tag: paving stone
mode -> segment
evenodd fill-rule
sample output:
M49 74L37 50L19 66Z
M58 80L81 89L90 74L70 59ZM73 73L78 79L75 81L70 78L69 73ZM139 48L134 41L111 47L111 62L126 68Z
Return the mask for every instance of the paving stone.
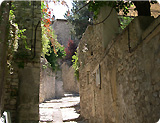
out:
M66 94L64 95L66 96L60 99L53 99L40 104L39 106L40 108L40 123L63 123L63 122L67 123L71 122L72 123L87 123L86 121L82 121L85 119L81 119L80 121L77 121L78 117L80 116L79 111L80 106L79 108L80 97L78 95Z

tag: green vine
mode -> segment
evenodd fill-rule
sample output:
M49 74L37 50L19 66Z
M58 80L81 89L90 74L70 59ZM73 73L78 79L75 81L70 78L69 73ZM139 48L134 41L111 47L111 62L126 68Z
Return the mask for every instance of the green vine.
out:
M89 10L93 12L94 14L94 18L97 18L98 14L99 14L100 8L106 5L107 5L114 8L119 14L120 9L121 11L122 9L125 15L129 12L128 8L134 3L132 2L118 1L93 1L95 2L91 1L89 3Z
M121 29L125 29L128 25L134 18L132 17L125 17L121 16L120 18L119 16L120 21L120 25Z
M59 70L60 67L58 63L58 59L62 59L65 55L66 54L64 50L64 47L59 43L58 43L56 35L55 35L53 30L50 25L51 24L50 17L51 12L48 8L47 6L48 6L47 2L43 2L45 1L41 2L41 12L42 16L41 14L42 22L41 20L42 34L42 53L41 55L46 58L50 65L53 71L55 71Z
M79 67L78 54L79 53L75 52L75 55L72 56L73 61L72 59L73 65L72 66L75 72L76 73L74 73L78 81L79 79Z
M24 68L25 63L29 61L34 59L31 59L32 55L31 48L32 48L30 44L27 39L28 39L27 35L30 30L27 30L27 27L24 26L26 26L24 21L25 19L20 19L23 18L23 17L26 18L26 17L28 13L26 12L27 13L20 12L25 9L23 8L29 9L32 11L34 8L34 2L29 1L28 3L27 1L19 2L13 1L11 4L11 8L9 18L9 20L10 22L8 30L9 28L8 46L9 44L8 53L8 58L7 62L10 68L13 62L17 63L20 68ZM42 31L42 53L41 55L47 58L48 61L51 65L53 69L53 70L57 69L57 60L65 55L64 47L61 46L58 42L55 35L53 30L47 30L50 29L45 27L50 25L46 25L46 22L49 22L49 17L47 12L46 14L48 8L44 2L41 2L41 14L42 19L41 23ZM34 29L35 26L34 25L35 24L32 18L26 20L31 23L28 23L32 25L33 29ZM32 40L30 40L32 43L33 44ZM33 13L31 14L34 14L34 10ZM35 31L36 33L36 30L34 30ZM32 32L30 33L33 33L33 31ZM34 38L33 36L32 39Z
M15 11L17 11L15 6L16 6L15 2L12 2L11 5L11 9L9 15L9 19L10 23L9 32L10 33L8 39L8 46L9 44L8 53L8 58L7 62L9 67L13 66L12 65L12 62L18 63L17 64L19 68L24 68L25 62L29 60L30 55L29 53L31 49L29 47L27 43L27 38L25 32L26 34L26 29L20 29L17 23L16 22L16 18L17 20L16 16L18 16ZM24 50L22 47L19 51L18 49L20 48L18 44L20 42L22 42L23 46L24 44Z

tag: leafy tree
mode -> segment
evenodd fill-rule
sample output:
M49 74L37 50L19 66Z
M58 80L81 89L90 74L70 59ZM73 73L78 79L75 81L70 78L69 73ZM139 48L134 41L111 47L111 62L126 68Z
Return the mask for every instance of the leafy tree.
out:
M89 10L93 12L94 14L94 18L97 18L97 16L99 12L101 7L107 5L111 7L115 8L115 10L119 13L120 10L123 10L124 14L127 14L129 12L128 9L131 5L132 3L133 2L118 1L94 1L96 2L91 1L87 4L89 4L88 7L89 5Z
M102 6L107 5L111 7L115 8L115 9L118 13L121 10L123 10L124 14L127 14L129 12L128 9L130 6L134 4L137 7L134 9L138 11L138 16L151 16L150 5L151 2L153 4L158 2L154 1L131 1L125 2L127 1L96 1L92 2L94 1L89 1L89 9L94 12L94 14L96 17L99 12L99 10Z
M47 52L49 53L45 54L45 57L50 64L54 72L55 71L59 69L58 59L62 59L65 55L64 47L60 46L62 47L57 47L56 50L56 54L53 50L53 47L51 45L52 45L50 41L49 47L50 46L51 50Z
M66 55L65 60L70 61L72 61L72 56L75 55L76 50L77 46L76 45L73 41L74 40L69 40L68 43L67 47L65 49Z
M83 1L73 1L72 5L74 6L72 7L70 15L69 15L68 11L66 12L64 17L72 24L74 29L72 30L75 30L71 33L74 33L76 38L80 39L81 38L83 33L85 32L86 28L90 23L91 25L91 21L89 21L89 19L92 20L92 15L93 17L92 11L91 13L88 9L88 6L85 6L86 3ZM79 10L79 9L83 7L83 9Z
M70 15L66 11L65 17L74 27L74 32L77 38L79 39L83 36L82 35L86 29L86 28L89 24L93 24L92 23L92 19L94 15L94 18L97 18L97 16L101 7L107 5L114 8L119 14L120 9L121 10L123 10L125 16L129 12L128 8L129 9L131 5L135 5L137 7L134 9L138 11L138 16L149 16L151 15L150 8L150 3L156 3L156 1L127 1L129 2L125 1L92 1L88 0L90 1L87 3L83 1L73 1L73 6ZM128 19L128 22L126 23L131 22L129 21L133 19L126 18L122 19L124 20L120 19L122 20L121 25L125 20L125 23ZM123 24L122 27L123 28L124 28ZM89 21L90 19L91 21ZM125 25L126 27L126 24Z
M34 1L24 1L22 2L10 2L11 4L9 19L10 24L7 28L9 29L8 46L8 55L7 64L11 67L12 62L15 58L18 65L20 67L24 67L24 64L27 59L33 60L32 59L31 53L30 53L32 49L31 44L30 46L28 41L27 43L27 39L26 32L28 31L22 23L19 27L21 15L22 17L24 16L22 12L19 11L18 7L24 8L22 6L29 7L30 9ZM56 63L58 58L59 58L63 55L61 54L65 55L64 47L63 47L57 42L56 37L54 34L54 32L50 26L51 23L49 18L50 18L51 11L48 7L48 4L44 2L41 2L41 18L42 36L42 54L43 56L47 56L48 59L53 56L54 58L54 62L52 62L50 59L49 61L54 71L55 69L54 64L51 63L55 63ZM24 47L22 48L24 49L17 52L17 49L21 47L17 45L21 42L21 43ZM17 60L18 58L18 62Z
M125 17L121 16L120 18L119 16L120 24L121 29L125 29L128 25L134 18L132 17Z
M45 57L50 64L52 68L54 71L58 69L59 68L58 59L63 58L65 55L64 47L62 46L61 45L61 44L57 42L56 35L55 37L53 29L50 26L51 22L49 18L51 17L51 12L49 8L48 10L48 3L46 3L42 2L41 6L42 18L42 27L41 25L42 29L42 55L45 56Z
M156 3L156 1L151 1L149 4L149 1L132 1L128 2L124 1L89 1L89 3L79 2L74 2L73 5L72 12L70 16L66 16L68 15L66 12L65 16L67 20L68 19L71 24L75 26L75 31L77 35L80 29L81 33L80 34L81 36L84 32L86 28L90 24L88 21L89 18L92 18L93 15L96 20L98 14L101 7L107 5L114 8L119 14L120 9L121 10L123 10L124 14L127 14L129 11L129 7L134 4L135 5L138 12L138 16L150 16L150 3ZM79 72L78 55L76 52L76 54L72 56L73 67L75 71L75 75L77 76L78 79L79 74L78 74ZM121 28L123 29L130 23L133 18L127 17L122 17L120 20ZM84 28L81 28L81 23L82 25L83 20L80 19L84 17L86 17L86 24ZM89 14L90 15L92 16L84 16L82 10ZM76 20L79 19L80 21L80 22ZM80 35L79 37L81 37ZM90 14L91 13L93 14Z

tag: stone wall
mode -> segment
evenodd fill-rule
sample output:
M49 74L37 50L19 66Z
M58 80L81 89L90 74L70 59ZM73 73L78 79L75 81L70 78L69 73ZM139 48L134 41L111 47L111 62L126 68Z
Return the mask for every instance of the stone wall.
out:
M70 68L66 62L64 62L61 67L62 67L62 78L64 91L66 92L79 93L79 84L75 76L74 75L74 70L71 65Z
M18 74L18 68L16 64L14 64L11 69L7 71L8 75L7 73L7 77L5 85L5 92L4 96L5 94L4 99L5 100L4 102L5 106L4 104L4 110L10 112L11 116L12 123L16 123L17 111L18 94L18 87L19 83Z
M62 71L60 66L60 68L57 72L56 70L55 76L56 74L55 83L56 89L55 87L56 98L60 98L64 96L64 91L62 77Z
M114 36L107 41L103 36L105 33L108 34L107 25L108 22L102 23L98 25L88 27L79 45L79 57L80 67L79 71L80 73L79 77L80 87L80 97L81 115L87 119L89 119L90 123L106 123L110 122L115 123L154 123L158 121L160 117L160 75L159 77L160 69L160 60L159 62L160 54L160 17L153 21L153 18L142 17L138 17L133 20L125 30L117 36L116 31L111 32ZM106 46L104 46L104 41L108 42ZM110 20L110 24L114 25ZM101 17L105 17L106 15Z
M59 43L65 47L67 47L68 40L72 39L71 38L70 29L71 31L71 26L72 25L68 24L67 20L63 19L56 19L52 25L53 31L54 29L56 36L57 34L57 39Z
M23 1L19 2L14 2L14 6L16 7L16 10L14 10L15 17L15 21L18 25L19 30L20 29L26 29L26 31L22 34L26 36L25 40L24 37L18 39L18 51L14 53L14 59L12 62L12 66L13 68L9 71L8 75L4 74L6 73L6 69L7 61L6 63L7 55L7 37L8 35L3 32L8 32L5 30L8 29L8 22L6 21L8 17L7 8L9 11L9 6L8 2L6 5L5 16L4 22L0 24L2 28L1 30L2 32L0 36L2 36L0 43L0 56L1 54L0 63L0 75L2 76L0 82L0 110L4 111L5 110L10 112L11 113L12 123L38 123L39 121L39 96L40 74L40 66L41 44L41 23L40 25L41 19L41 1ZM27 50L25 47L24 42L25 41L28 46L31 50Z
M41 39L41 1L31 1L31 7L30 5L22 8L20 6L18 9L19 11L22 15L19 23L17 24L22 25L23 28L26 28L27 43L31 45L28 46L31 46L31 50L29 58L25 61L24 68L22 68L18 69L19 82L18 99L17 111L18 116L17 118L18 123L37 123L39 120L39 96L40 76L40 66L41 46L42 44ZM22 45L21 47L22 44L19 43L19 49L18 47L19 52L23 51L23 47L21 50ZM17 4L20 4L20 2L17 2ZM31 12L34 12L34 14L32 13L31 15ZM26 21L27 19L27 23ZM32 25L33 23L33 27Z
M24 34L26 37L26 42L31 50L27 50L24 45L23 41L25 39L19 38L18 50L15 54L14 60L13 63L13 70L9 71L12 72L8 74L4 88L5 88L5 97L4 110L9 111L11 114L12 119L11 119L13 123L35 123L39 122L39 96L40 74L40 66L41 44L41 23L40 25L41 17L41 2L39 1L31 1L30 3L28 1L14 2L15 5L17 9L14 11L16 16L16 23L18 23L18 28L21 29L26 29L25 33Z
M4 110L4 87L6 80L6 75L7 59L7 45L8 41L7 43L8 35L8 29L9 21L8 23L9 15L9 9L10 7L9 2L5 1L0 5L0 18L1 16L0 23L0 118Z
M50 66L49 66L47 61L45 60L47 59L41 58L41 65L40 80L40 89L39 102L41 103L45 101L45 100L49 100L50 99L55 98L55 74Z

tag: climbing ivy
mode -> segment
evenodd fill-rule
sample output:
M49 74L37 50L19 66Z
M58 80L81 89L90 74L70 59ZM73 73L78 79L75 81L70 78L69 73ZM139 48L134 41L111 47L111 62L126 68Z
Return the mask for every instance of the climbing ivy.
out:
M42 30L42 56L44 56L50 64L51 68L52 66L53 71L55 71L59 69L58 59L62 59L65 55L66 54L64 50L64 47L59 43L58 42L54 33L54 31L50 25L51 25L51 19L50 21L51 15L51 9L49 9L48 4L48 2L46 2L42 1L41 4L41 10L42 16L41 14L42 19L40 20L42 20L41 24Z
M26 61L27 62L29 60L33 60L31 54L32 56L31 49L31 43L30 45L28 41L27 43L27 37L26 35L28 30L25 28L25 24L22 23L26 23L21 21L22 19L20 18L26 17L26 14L22 13L21 10L21 9L26 8L31 10L32 13L34 8L34 1L24 1L18 2L12 1L11 3L11 7L9 17L9 21L10 23L8 29L9 29L8 46L8 58L7 63L10 68L13 61L19 64L18 65L18 66L23 68ZM54 70L55 70L57 62L57 59L61 58L66 55L65 54L64 47L59 44L57 40L53 30L50 25L51 25L51 20L50 22L51 15L51 11L48 6L48 2L41 1L41 17L42 37L42 56L45 56L50 63ZM66 2L62 1L58 0L60 1L54 1L56 2L54 3L59 2L63 5L67 6ZM19 43L21 43L24 48L19 46ZM28 20L30 19L26 20L29 22L33 22L33 20ZM0 21L2 18L3 17L0 17ZM34 27L34 22L33 25Z
M72 66L75 72L74 73L78 81L79 79L79 65L78 56L78 52L75 52L75 55L72 56L73 61L72 59L73 65Z
M32 13L33 5L31 4L34 4L33 1L27 1L17 2L13 1L11 4L11 8L9 18L10 23L9 32L10 33L8 39L9 48L8 49L8 58L7 62L10 67L13 61L17 63L20 68L23 68L26 61L31 60L31 46L28 45L26 34L27 34L27 30L20 20L21 17L25 17L26 15L20 11L23 6L26 7L30 8L30 9ZM43 1L41 3L41 19L42 37L42 56L47 56L48 60L51 57L53 57L53 59L49 61L51 65L52 66L55 66L57 59L65 55L64 47L63 47L58 43L55 35L53 30L50 26L51 22L50 20L51 16L51 11L48 7L48 3ZM25 47L19 50L18 51L19 48L19 41ZM32 22L33 20L29 21ZM54 70L55 68L53 67L53 68Z
M16 22L16 17L15 12L16 8L15 6L15 2L12 2L11 5L11 7L9 15L9 29L8 46L8 53L7 62L9 69L12 69L12 65L13 61L17 63L20 68L23 68L24 66L25 61L28 57L29 55L27 51L25 51L17 52L18 46L18 42L21 41L23 42L26 49L27 50L31 50L28 46L26 39L27 40L26 34L25 36L26 29L19 29L19 27L17 23Z
M110 6L111 7L115 8L115 10L119 13L120 10L123 10L125 16L129 11L128 9L133 3L134 2L119 1L89 1L89 10L93 12L94 14L94 18L97 18L97 16L100 10L100 8L106 5Z
M119 16L120 21L120 25L121 29L125 29L130 22L135 18L131 17L125 17L121 16L120 18Z
M125 16L128 12L129 14L129 9L131 5L135 5L135 9L133 9L138 11L138 17L139 15L142 16L149 16L151 15L150 10L150 3L153 4L157 3L157 1L156 0L144 1L143 2L139 1L92 1L88 0L89 8L89 10L93 12L94 13L94 17L96 18L98 14L101 7L107 5L113 8L117 11L118 14L120 10L122 10ZM145 10L147 11L144 11Z

